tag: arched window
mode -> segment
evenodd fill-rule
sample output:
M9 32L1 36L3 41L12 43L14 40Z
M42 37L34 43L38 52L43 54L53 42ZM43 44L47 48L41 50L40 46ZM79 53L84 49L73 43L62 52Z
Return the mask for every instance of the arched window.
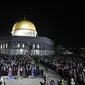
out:
M39 50L40 47L38 43L37 47Z
M18 43L17 47L20 48L20 43Z
M8 48L8 43L6 43L6 48Z
M2 50L2 43L0 47Z
M26 45L22 44L22 48L26 47L24 46Z
M35 44L33 44L33 49L35 49Z
M3 48L5 48L5 43L3 43Z

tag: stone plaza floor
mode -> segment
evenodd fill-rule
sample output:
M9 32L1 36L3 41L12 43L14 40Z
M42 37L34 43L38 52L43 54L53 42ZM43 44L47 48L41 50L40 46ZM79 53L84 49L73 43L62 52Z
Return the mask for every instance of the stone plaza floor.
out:
M40 81L42 81L43 82L43 79L41 78L6 79L6 76L3 76L5 78L6 85L40 85ZM50 69L48 69L48 71L47 72L44 70L44 74L47 75L47 79L49 82L50 80L54 80L56 84L58 80L60 80L61 77L59 75L56 75L56 73ZM44 69L45 67L41 65L40 68L43 68ZM65 85L67 85L67 82L65 81ZM57 84L56 85L57 85Z

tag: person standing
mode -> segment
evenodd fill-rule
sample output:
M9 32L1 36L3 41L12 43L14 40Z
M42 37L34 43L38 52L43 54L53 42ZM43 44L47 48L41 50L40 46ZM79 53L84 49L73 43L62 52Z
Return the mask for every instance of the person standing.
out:
M20 76L22 76L23 70L22 65L20 68Z
M22 77L25 78L26 78L25 68L23 66L23 70Z
M61 79L60 81L60 85L65 85L65 83L64 79Z
M11 76L12 75L12 71L11 66L8 70L8 76Z
M18 66L18 70L17 75L19 79L20 77L20 66Z
M76 85L74 79L72 77L71 80L70 85Z

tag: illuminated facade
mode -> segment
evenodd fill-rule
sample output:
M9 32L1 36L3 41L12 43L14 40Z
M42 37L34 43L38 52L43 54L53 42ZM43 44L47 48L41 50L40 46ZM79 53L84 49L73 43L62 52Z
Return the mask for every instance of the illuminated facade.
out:
M16 22L13 27L11 32L12 34L12 36L1 37L0 40L0 54L16 55L27 55L25 54L32 55L36 55L40 56L47 55L53 55L54 53L54 42L50 39L49 39L46 37L41 37L37 36L37 32L35 27L33 23L27 20L21 20L23 21Z

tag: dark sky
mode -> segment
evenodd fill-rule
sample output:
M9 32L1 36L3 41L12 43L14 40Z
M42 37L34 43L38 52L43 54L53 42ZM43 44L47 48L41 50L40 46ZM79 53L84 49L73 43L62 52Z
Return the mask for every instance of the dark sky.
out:
M1 38L3 36L8 36L12 34L10 33L15 22L19 20L23 19L24 13L26 17L26 19L27 19L33 22L35 25L38 32L39 36L45 36L53 40L57 44L62 44L66 47L85 47L84 42L85 44L84 39L85 33L82 29L81 31L80 24L80 14L79 16L80 10L80 5L78 4L74 5L68 4L68 5L61 3L63 4L39 4L17 5L19 6L15 5L16 6L12 9L9 9L14 6L10 6L12 7L2 9L2 12L0 12L0 27L1 25L0 29L1 30L0 33Z

